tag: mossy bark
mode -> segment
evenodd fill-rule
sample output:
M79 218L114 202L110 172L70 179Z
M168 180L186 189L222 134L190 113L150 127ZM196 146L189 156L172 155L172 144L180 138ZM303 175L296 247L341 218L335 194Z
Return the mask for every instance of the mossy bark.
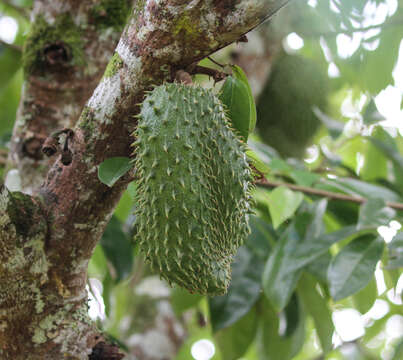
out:
M102 76L119 38L125 20L115 18L117 10L122 19L130 14L129 0L119 1L121 6L113 12L102 12L100 19L93 17L105 0L62 1L40 0L34 2L31 27L24 47L23 62L25 81L22 97L14 129L8 166L8 170L14 170L13 175L21 178L21 192L32 193L40 186L44 179L49 166L53 163L54 158L47 159L41 152L41 147L47 136L56 130L66 127L73 127L79 117L83 107ZM113 25L114 21L122 21L119 28Z
M135 7L116 49L122 63L112 69L111 76L104 76L89 99L74 129L74 137L70 144L73 156L71 164L65 166L57 155L42 186L38 187L49 164L38 155L44 138L56 129L74 126L86 100L101 77L118 35L113 27L105 30L97 29L90 17L92 7L102 2L90 0L78 1L39 0L34 2L33 21L41 15L51 27L63 13L72 13L74 24L80 29L84 63L69 60L70 72L61 65L48 67L43 71L28 73L12 143L10 162L21 174L24 191L39 194L35 198L1 189L0 206L0 345L2 359L95 359L100 354L112 353L102 349L104 342L88 321L86 313L86 272L89 259L132 175L128 174L110 188L100 182L97 176L97 167L104 159L115 156L130 156L136 122L134 118L145 93L152 85L172 80L176 71L184 68L234 41L284 5L288 0L243 0L192 2L181 0L149 0ZM58 43L50 47L52 56L45 61L57 61L65 48ZM109 359L117 359L119 355L110 355Z
M48 226L39 200L20 193L11 193L5 188L1 186L0 193L0 352L1 359L10 360L20 360L59 359L62 352L70 359L86 359L97 341L97 333L88 316L85 290L81 289L76 293L65 293L65 284L56 277L54 270L55 265L49 261L47 253L47 242ZM83 351L89 353L83 355Z

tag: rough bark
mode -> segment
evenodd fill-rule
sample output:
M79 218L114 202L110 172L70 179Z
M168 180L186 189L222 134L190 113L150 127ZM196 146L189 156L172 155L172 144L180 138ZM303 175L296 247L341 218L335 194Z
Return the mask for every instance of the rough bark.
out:
M36 198L2 189L0 207L0 245L1 249L0 288L8 290L0 299L0 347L3 359L88 359L109 352L110 359L116 359L120 356L104 349L103 340L93 327L86 314L86 274L88 261L117 203L133 174L129 174L110 189L97 179L97 166L107 157L131 155L132 133L136 125L135 117L144 94L152 85L172 80L177 70L182 69L236 40L285 4L288 0L219 0L194 1L176 0L150 0L137 2L105 74L86 105L74 130L74 136L71 144L72 162L66 167L58 156ZM28 113L27 126L22 122L16 125L11 158L22 171L27 156L21 156L21 143L27 140L30 126L42 126L41 117L47 118L46 127L57 121L57 128L67 123L60 121L67 114L68 124L72 124L80 111L75 96L86 96L88 89L72 89L49 73L51 81L47 83L40 67L29 67L28 72L35 78L29 78L20 112L20 120ZM32 113L40 103L40 91L48 91L47 101L58 101L51 97L49 83L56 86L55 92L75 93L74 109L65 108L64 102L56 102L54 112L39 111L30 121ZM85 8L84 2L70 0L63 3L71 10ZM55 59L64 58L63 51L56 47ZM49 128L39 127L38 134L49 134ZM54 10L50 1L38 2ZM81 80L86 79L86 71L82 70ZM19 214L16 220L11 220L15 213ZM31 97L36 97L34 103L30 104ZM49 61L45 55L41 61ZM29 181L35 182L34 174ZM22 281L10 281L16 278Z
M22 97L14 129L8 167L11 172L10 182L17 177L21 182L21 191L31 193L41 185L48 169L54 160L45 157L41 151L42 143L50 133L61 128L74 126L84 106L100 79L119 39L123 25L113 24L110 18L116 14L104 14L103 18L98 17L102 0L69 0L64 1L40 0L35 1L31 16L31 31L28 35L23 58L25 80ZM127 16L129 0L117 0L120 6L127 6Z

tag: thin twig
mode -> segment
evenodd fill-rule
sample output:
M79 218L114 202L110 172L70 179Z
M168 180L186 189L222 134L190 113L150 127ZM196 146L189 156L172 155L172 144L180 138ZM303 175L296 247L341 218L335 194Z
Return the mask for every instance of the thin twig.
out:
M212 58L213 57L208 56L207 58L213 63L218 66L222 68L226 67L222 64L221 64Z
M219 71L218 70L202 66L197 65L193 67L192 67L190 71L191 71L191 74L203 74L213 78L216 82L218 82L226 78L227 76L228 75L223 72Z
M352 196L328 191L289 183L281 182L270 181L264 178L263 178L256 181L255 183L257 186L269 188L284 186L288 188L293 190L302 192L306 194L314 195L324 197L331 199L345 201L353 202L359 204L365 203L368 199L362 197L356 196ZM391 202L386 202L386 206L399 210L403 210L403 203Z
M16 5L10 1L8 0L2 0L2 3L8 7L9 7L21 14L24 18L29 19L29 12L26 8Z

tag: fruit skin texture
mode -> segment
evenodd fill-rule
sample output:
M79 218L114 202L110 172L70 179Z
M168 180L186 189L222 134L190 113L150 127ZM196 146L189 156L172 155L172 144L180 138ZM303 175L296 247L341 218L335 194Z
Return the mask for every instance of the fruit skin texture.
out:
M175 84L166 84L155 88L147 97L143 103L135 136L136 167L139 178L137 185L136 234L134 238L149 261L153 269L158 271L170 283L174 282L192 292L213 295L225 294L230 281L230 265L237 250L249 232L247 221L250 209L249 192L251 173L244 152L245 145L238 139L229 126L222 104L210 91L199 87Z
M329 88L329 80L320 65L310 59L297 55L283 55L278 57L272 68L269 79L259 98L257 106L258 120L257 128L263 141L277 150L282 156L289 157L302 158L305 154L305 150L310 144L321 123L314 113L312 108L317 107L326 113Z

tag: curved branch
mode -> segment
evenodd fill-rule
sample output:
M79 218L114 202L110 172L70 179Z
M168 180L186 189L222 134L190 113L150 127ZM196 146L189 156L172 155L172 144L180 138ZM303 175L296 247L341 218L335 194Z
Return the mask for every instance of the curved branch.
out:
M303 186L298 185L289 183L270 181L264 178L263 178L254 183L258 186L268 188L272 188L282 186L284 186L292 190L298 191L302 192L306 194L324 197L335 200L345 201L352 202L359 204L365 203L368 199L362 197L356 196L352 196L339 193L331 192L324 190ZM403 210L403 203L400 203L387 201L385 206L399 210Z

